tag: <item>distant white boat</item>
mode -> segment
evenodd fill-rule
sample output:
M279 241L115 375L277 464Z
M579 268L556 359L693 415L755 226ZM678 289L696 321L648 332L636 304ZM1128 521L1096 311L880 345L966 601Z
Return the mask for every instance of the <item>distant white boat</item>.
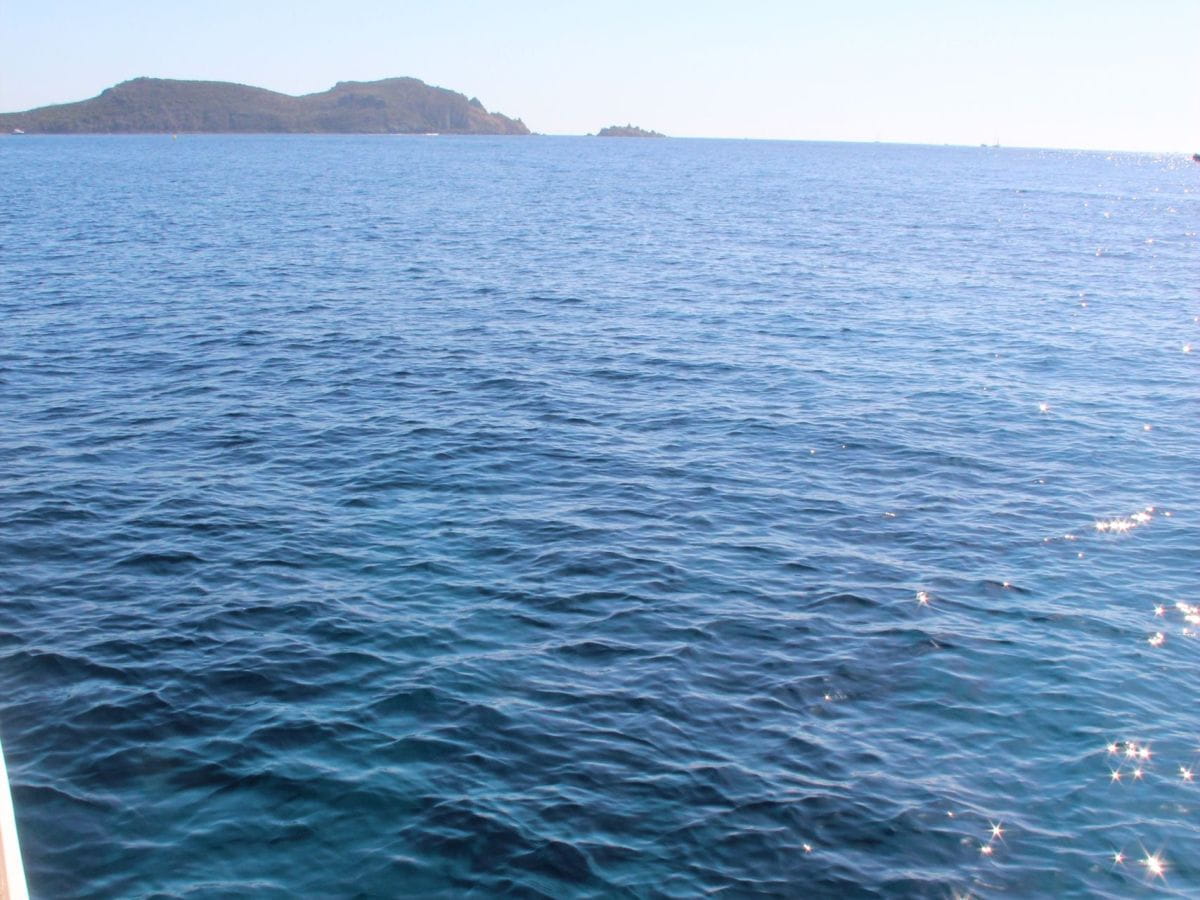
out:
M14 128L12 132L12 134L17 135L21 135L25 134L24 130L23 130L19 128Z

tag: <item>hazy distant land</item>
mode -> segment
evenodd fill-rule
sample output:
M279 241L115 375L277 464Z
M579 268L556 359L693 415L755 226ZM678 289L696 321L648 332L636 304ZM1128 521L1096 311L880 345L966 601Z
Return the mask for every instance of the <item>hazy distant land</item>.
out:
M110 87L93 99L0 115L0 133L164 133L427 133L529 135L523 121L487 111L478 99L402 76L373 82L340 82L328 91L298 97L237 83L138 78Z
M643 129L639 127L628 124L624 126L613 125L603 128L596 135L600 137L640 137L661 138L666 135L655 131Z

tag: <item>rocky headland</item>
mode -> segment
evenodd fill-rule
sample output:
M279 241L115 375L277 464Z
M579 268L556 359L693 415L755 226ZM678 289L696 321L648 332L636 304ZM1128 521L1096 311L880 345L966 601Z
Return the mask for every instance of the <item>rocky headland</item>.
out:
M327 91L297 97L236 83L138 78L110 87L93 99L0 115L0 133L387 133L418 134L427 133L525 135L530 133L522 121L486 110L479 100L411 78L402 77L370 82L340 82Z

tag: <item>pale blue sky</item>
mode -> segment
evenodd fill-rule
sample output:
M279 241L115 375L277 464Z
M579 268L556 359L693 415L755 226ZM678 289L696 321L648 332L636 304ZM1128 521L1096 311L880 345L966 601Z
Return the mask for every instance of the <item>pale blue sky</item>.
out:
M675 135L976 144L998 140L1005 145L1184 151L1200 151L1200 0L998 0L994 2L741 0L737 2L622 0L576 3L347 0L200 0L190 3L125 0L0 0L0 111L87 98L112 84L138 75L238 81L295 94L325 90L335 82L408 75L461 91L546 133L582 133L627 120Z

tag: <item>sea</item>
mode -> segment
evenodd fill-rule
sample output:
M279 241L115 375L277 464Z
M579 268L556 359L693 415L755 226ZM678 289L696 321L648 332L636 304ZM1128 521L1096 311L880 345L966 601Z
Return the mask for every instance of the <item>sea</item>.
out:
M1200 239L1200 168L1186 156L994 148L719 140L388 136L31 136L0 138L0 727L30 889L36 898L201 898L1194 897L1200 894Z

